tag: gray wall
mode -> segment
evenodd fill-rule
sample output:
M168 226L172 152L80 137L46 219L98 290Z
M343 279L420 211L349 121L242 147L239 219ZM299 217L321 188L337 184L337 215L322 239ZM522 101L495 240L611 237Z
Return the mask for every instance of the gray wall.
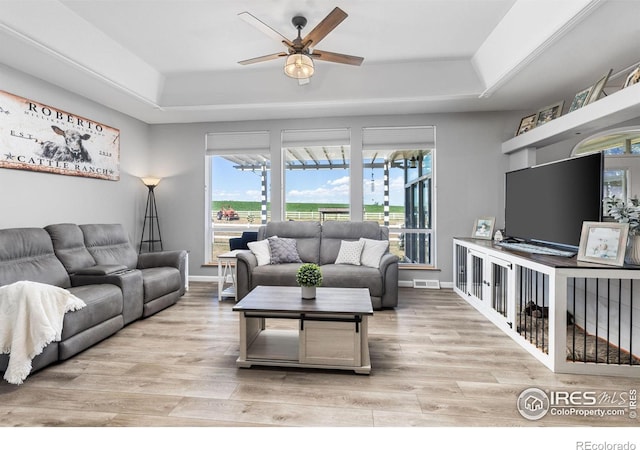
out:
M152 172L163 179L156 192L162 235L166 247L190 250L190 274L198 276L214 276L217 269L201 265L205 262L205 134L211 132L267 130L271 132L273 162L280 160L280 134L283 129L348 128L352 130L352 160L356 158L359 144L355 139L363 127L381 126L436 125L436 197L437 271L403 270L400 275L401 280L424 279L437 279L450 282L452 278L452 237L457 236L469 236L475 219L481 216L496 216L498 227L504 223L503 202L503 181L509 158L500 153L501 143L512 135L518 120L517 115L506 113L467 113L461 114L433 114L401 116L343 117L336 118L215 123L151 125ZM274 209L280 205L274 194L271 199ZM280 192L279 187L274 185L271 192ZM278 177L274 173L273 181L278 182Z
M137 177L146 175L149 164L148 142L149 138L149 126L144 123L3 65L0 65L0 89L119 129L121 134L120 149L120 181L110 181L13 169L0 169L0 228L25 227L40 227L59 222L85 223L123 223L134 242L139 239L147 190ZM4 153L10 149L0 149L0 157L4 157Z

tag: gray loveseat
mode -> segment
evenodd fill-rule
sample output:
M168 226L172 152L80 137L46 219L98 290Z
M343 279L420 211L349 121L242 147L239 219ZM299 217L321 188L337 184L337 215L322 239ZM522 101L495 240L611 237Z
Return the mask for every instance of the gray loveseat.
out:
M89 225L57 224L41 228L17 228L0 230L0 286L24 280L50 284L67 289L86 303L86 307L66 314L63 322L62 339L45 347L43 352L32 360L32 372L57 361L64 360L108 337L135 320L149 316L177 302L185 292L186 262L186 251L168 251L138 255L120 224L93 224ZM6 371L9 355L0 355L0 373Z
M274 236L295 239L298 253L303 263L309 262L319 264L323 274L323 287L343 287L368 288L374 309L391 308L398 305L398 257L387 252L381 257L378 268L361 265L335 264L342 241L356 241L362 238L385 241L389 239L388 228L380 226L377 222L331 221L321 222L271 222L259 228L258 241ZM272 285L296 286L296 272L301 263L291 263L258 265L257 257L250 251L243 251L237 255L236 281L237 297L239 301L258 285Z

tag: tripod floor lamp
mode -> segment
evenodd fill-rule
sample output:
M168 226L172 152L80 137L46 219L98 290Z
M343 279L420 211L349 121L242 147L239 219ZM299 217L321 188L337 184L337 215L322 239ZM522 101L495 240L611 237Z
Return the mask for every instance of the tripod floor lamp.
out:
M159 183L161 179L152 177L144 177L140 179L147 186L148 190L144 221L139 249L139 253L143 253L143 246L146 246L146 252L152 252L156 251L156 245L159 245L159 250L163 250L161 234L158 220L158 216L155 198L154 189ZM147 231L147 237L145 240L145 231Z

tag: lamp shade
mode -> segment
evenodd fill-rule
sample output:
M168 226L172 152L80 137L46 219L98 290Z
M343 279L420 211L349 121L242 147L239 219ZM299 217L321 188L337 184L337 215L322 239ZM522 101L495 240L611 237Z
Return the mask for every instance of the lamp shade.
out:
M314 67L312 59L307 55L300 53L296 53L288 56L285 63L284 70L287 76L297 79L305 79L311 77L314 72Z
M142 182L147 186L157 186L161 180L160 178L154 177L141 177Z

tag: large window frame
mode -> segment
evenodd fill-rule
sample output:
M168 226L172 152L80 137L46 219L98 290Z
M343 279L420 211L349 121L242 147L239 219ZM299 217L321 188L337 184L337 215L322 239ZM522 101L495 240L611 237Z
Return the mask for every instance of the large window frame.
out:
M381 224L390 228L391 251L399 255L401 268L436 268L435 221L435 126L400 126L398 127L372 127L364 128L362 133L363 183L367 183L365 171L371 170L372 179L370 183L374 185L374 170L382 164L384 172L384 218ZM390 177L392 172L401 173L403 178L404 222L399 226L390 219L390 197L389 193L391 182ZM363 193L363 206L367 204L364 197L368 194Z
M284 129L264 131L217 132L206 133L205 172L205 265L213 265L217 263L213 250L215 239L215 227L212 220L216 211L212 211L212 180L211 159L216 156L233 155L238 158L238 169L256 170L257 166L252 157L258 155L269 162L269 181L265 175L262 182L263 199L268 193L270 206L267 210L266 199L259 217L247 224L244 230L257 230L259 226L270 220L287 220L287 166L293 164L301 171L330 169L332 164L341 164L348 182L347 207L336 213L316 211L316 215L303 220L375 220L389 228L393 251L401 254L400 268L419 269L437 267L436 240L435 126L398 126L394 127L361 127L355 133L356 142L353 141L352 128L318 129ZM379 187L385 186L384 216L380 215L379 206L374 209L379 212L372 215L365 208L368 170L373 174L374 167L379 178L375 182ZM310 157L294 157L286 152L289 147L324 146L347 149L348 156L337 162L333 156L322 160L313 157L315 149L305 153ZM396 191L394 202L401 204L403 209L396 209L393 223L389 224L389 171L395 171L393 186L401 190L401 197ZM382 159L366 162L366 152L375 147L395 154L389 162ZM384 167L384 182L381 174Z
M205 172L205 259L204 264L217 264L217 254L224 252L222 248L216 250L216 229L222 236L224 241L232 237L240 237L244 231L257 231L260 225L266 224L270 217L268 206L270 189L271 153L269 145L270 133L266 131L254 131L250 132L236 132L206 133ZM260 178L255 187L260 189L260 210L242 211L234 211L236 215L226 214L227 210L214 209L213 181L212 177L213 173L212 165L217 157L223 158L240 173L251 172Z
M349 220L353 207L350 194L353 180L351 169L351 134L349 128L332 128L330 129L286 129L281 131L282 183L282 216L284 220ZM309 191L310 198L305 202L307 211L292 211L287 205L301 202L291 201L286 197L293 185L292 179L288 177L288 173L299 178L299 174L304 174L309 180L313 180L314 184L304 188ZM342 179L342 186L331 186L327 185L338 181L329 179L334 173ZM347 188L346 198L339 197L345 195L344 188L345 183ZM312 196L322 200L314 202ZM312 207L314 203L318 204L317 208Z

